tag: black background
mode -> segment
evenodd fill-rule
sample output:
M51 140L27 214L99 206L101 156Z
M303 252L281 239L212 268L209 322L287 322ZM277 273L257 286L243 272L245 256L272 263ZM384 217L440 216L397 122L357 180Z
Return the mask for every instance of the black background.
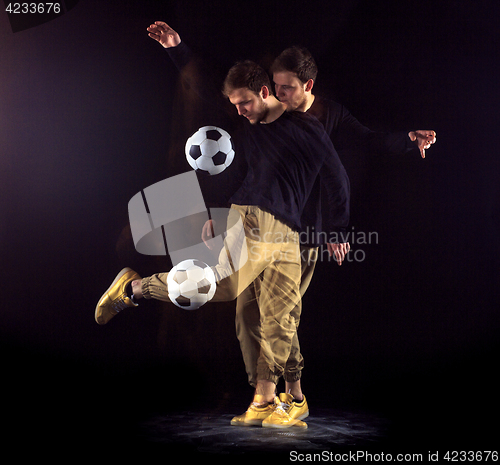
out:
M69 441L89 445L107 443L130 446L137 423L151 415L181 409L245 409L251 396L234 330L234 304L209 304L194 313L152 301L99 327L93 319L96 302L122 266L132 266L143 275L170 269L169 260L137 255L127 233L129 199L141 189L187 168L182 149L186 136L198 128L199 118L183 100L177 74L161 46L147 36L146 27L155 20L166 20L186 42L215 59L224 71L237 59L252 58L266 65L284 48L297 42L308 47L316 58L320 71L315 89L342 102L362 123L375 130L435 129L439 137L424 159L407 157L387 162L356 151L342 156L352 183L352 226L355 231L378 233L378 243L353 245L363 259L342 265L321 262L306 296L299 334L306 364L302 383L312 411L315 405L379 412L393 421L387 440L395 447L494 449L498 443L489 423L498 413L499 248L498 241L499 160L497 146L499 122L498 3L482 1L270 1L264 2L135 1L105 2L81 0L69 13L39 26L13 34L6 13L0 14L0 255L2 285L0 302L1 370L9 432L27 445L40 438L51 451Z

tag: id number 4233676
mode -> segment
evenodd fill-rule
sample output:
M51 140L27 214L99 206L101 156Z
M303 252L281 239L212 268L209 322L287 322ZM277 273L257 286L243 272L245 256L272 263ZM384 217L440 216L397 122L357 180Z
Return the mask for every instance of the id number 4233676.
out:
M31 2L33 3L9 3L6 7L6 12L12 14L22 14L35 13L39 14L48 13L55 13L57 14L61 12L61 4L59 3Z

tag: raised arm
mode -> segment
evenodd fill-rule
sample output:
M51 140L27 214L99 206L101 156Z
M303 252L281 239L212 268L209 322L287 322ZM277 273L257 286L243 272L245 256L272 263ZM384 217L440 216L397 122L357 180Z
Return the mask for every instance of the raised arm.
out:
M147 29L149 37L150 37L158 42L165 48L170 48L178 46L182 42L179 34L166 23L161 21L156 21L154 24L150 25Z
M178 33L166 23L162 21L156 21L147 28L148 36L160 43L179 72L182 80L187 84L184 88L191 96L199 99L210 106L210 111L214 112L210 120L211 125L222 125L227 130L232 129L235 117L234 111L222 96L221 89L223 79L221 70L216 60L211 57L201 56L195 52L183 41Z

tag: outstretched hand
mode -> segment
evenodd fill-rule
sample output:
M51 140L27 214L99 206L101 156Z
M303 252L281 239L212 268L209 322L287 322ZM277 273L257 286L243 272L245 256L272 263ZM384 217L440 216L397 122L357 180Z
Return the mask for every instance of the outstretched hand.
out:
M150 25L147 29L149 37L159 42L164 48L168 48L175 47L180 44L181 40L179 34L164 22L156 21L154 24Z
M415 131L411 131L409 134L410 139L417 144L421 154L422 158L425 158L425 150L429 149L431 145L436 142L436 132L432 130L419 130Z

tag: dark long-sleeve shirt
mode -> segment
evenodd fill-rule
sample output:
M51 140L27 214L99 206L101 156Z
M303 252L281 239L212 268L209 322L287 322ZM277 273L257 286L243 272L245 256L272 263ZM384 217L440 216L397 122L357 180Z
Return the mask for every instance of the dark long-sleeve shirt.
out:
M317 119L303 113L292 112L285 114L269 125L251 125L240 117L236 117L244 129L232 133L236 143L236 155L240 160L244 157L246 161L246 170L242 184L238 185L228 202L243 204L256 205L266 209L282 220L301 232L301 240L310 245L316 245L327 240L337 241L340 233L345 232L349 219L349 200L350 190L348 177L332 144L330 139ZM182 41L179 46L167 50L169 55L187 83L201 98L214 102L214 107L220 107L220 92L210 88L210 82L198 73L193 74L193 67L185 66L194 59L189 49ZM320 184L324 185L327 196L326 216L321 210L321 195ZM226 193L232 191L226 182L224 188ZM317 240L320 232L322 240ZM236 173L232 180L237 179Z
M309 225L303 223L304 207L308 206L308 215L314 218L321 218L321 207L319 193L312 189L319 178L327 188L328 204L327 214L323 221L323 230L332 241L336 241L341 233L344 233L349 221L349 205L350 189L348 176L329 138L319 122L305 113L287 112L269 124L250 125L247 121L237 144L238 153L245 156L248 164L245 179L230 200L232 203L256 205L266 209L295 229L301 231Z
M380 155L386 155L395 156L402 155L411 151L419 152L417 145L409 139L408 132L381 132L373 131L363 125L350 113L346 107L339 103L322 96L316 96L314 101L307 113L317 118L324 127L338 153L348 149L359 148L369 153Z
M337 153L341 154L346 150L358 148L370 154L396 156L405 154L413 151L418 154L418 148L409 138L407 132L379 132L373 131L361 124L343 105L327 98L316 96L314 101L307 114L314 116L323 126L334 146ZM330 200L324 194L325 183L329 181L327 176L320 176L312 187L310 196L303 209L301 221L301 239L305 245L317 245L323 242L324 235L320 233L328 228L328 221L319 212L318 203L322 202L328 204ZM182 41L179 46L168 50L170 57L179 70L182 70L187 62L192 59L191 51ZM185 73L184 78L196 89L195 79ZM211 97L215 98L218 92L212 92ZM230 182L225 190L231 191Z
M373 131L363 125L341 104L327 98L316 96L314 101L307 114L314 116L323 126L331 140L338 154L343 155L344 151L356 148L370 154L385 156L400 156L413 151L418 155L419 151L415 143L410 140L407 132L379 132ZM317 214L318 197L321 198L319 202L328 205L329 200L324 191L325 179L318 179L312 189L313 194L304 209L301 224L301 240L304 245L315 246L324 242L324 232L325 228L323 216Z

